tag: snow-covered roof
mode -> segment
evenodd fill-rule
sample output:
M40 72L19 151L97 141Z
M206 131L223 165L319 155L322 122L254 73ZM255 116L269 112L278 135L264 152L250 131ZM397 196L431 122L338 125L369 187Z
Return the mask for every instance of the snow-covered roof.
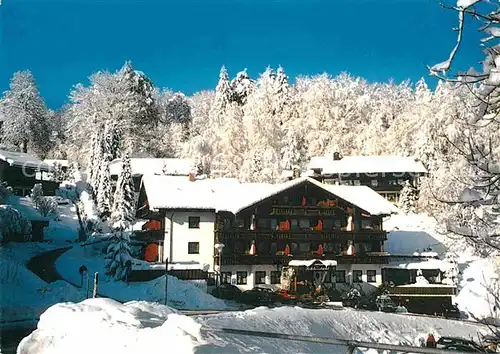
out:
M377 173L426 173L428 172L421 161L415 158L395 156L346 156L339 160L333 160L333 157L327 156L312 157L308 165L308 169L320 169L324 175L333 174Z
M63 167L69 167L69 160L61 159L45 159L43 162L51 166L52 166L57 163L61 165Z
M193 172L194 172L194 162L192 159L172 158L130 158L132 175L158 175L162 174L169 175L182 175L186 176ZM119 158L112 161L109 166L111 175L119 175L122 167L122 160Z
M426 270L440 270L444 272L449 269L452 269L455 265L449 262L443 260L435 259L429 259L424 261L406 262L392 262L384 266L386 268L392 268L414 270L419 270L417 269Z
M197 180L192 182L186 177L181 177L150 175L145 175L142 180L148 199L149 206L153 209L206 209L218 211L229 211L235 214L251 206L288 189L306 182L311 183L373 215L388 215L399 211L396 207L367 186L340 186L323 184L309 177L304 177L278 184L248 183L241 183L237 180L228 178Z
M333 260L326 260L312 259L310 260L292 260L287 264L290 266L301 267L299 266L311 267L314 263L318 262L322 264L323 266L328 267L332 267L337 265L337 261Z
M38 170L45 171L49 171L50 167L48 164L43 162L35 157L25 153L9 151L5 150L0 150L0 160L6 161L9 165L19 167L25 167L34 168Z

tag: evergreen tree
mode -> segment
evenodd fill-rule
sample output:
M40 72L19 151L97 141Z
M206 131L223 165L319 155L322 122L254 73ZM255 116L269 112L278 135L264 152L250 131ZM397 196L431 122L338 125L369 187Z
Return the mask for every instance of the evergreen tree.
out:
M89 173L89 182L92 187L95 194L97 194L99 184L102 161L104 159L103 138L102 134L99 130L93 134L91 150L90 159L88 167Z
M415 213L418 200L418 191L409 181L405 181L405 182L400 194L398 207L405 213Z
M126 154L122 162L122 169L117 182L114 198L111 216L111 224L113 229L122 231L127 229L135 218L135 197L134 184L131 172L130 158Z
M238 105L242 106L246 104L248 98L253 91L255 87L255 82L249 76L246 69L242 70L244 71L239 72L236 76L231 82L231 86L233 93L233 99Z
M233 100L234 93L230 83L228 73L225 67L226 66L222 66L220 71L219 80L215 90L215 96L214 101L212 105L212 110L214 111L214 115L222 114Z
M131 266L132 259L130 245L130 238L127 232L119 231L114 233L110 244L107 248L105 257L106 273L111 276L113 276L115 280L126 280Z
M109 155L104 153L104 157L101 161L101 164L99 174L99 181L97 191L97 210L101 218L105 218L110 215L111 191L110 175L109 166Z
M32 151L41 156L45 156L50 148L50 142L52 127L50 119L52 115L47 108L43 99L40 95L34 77L30 71L19 71L14 74L11 80L9 91L6 91L4 96L0 103L0 114L3 118L2 131L2 141L18 147L23 152Z

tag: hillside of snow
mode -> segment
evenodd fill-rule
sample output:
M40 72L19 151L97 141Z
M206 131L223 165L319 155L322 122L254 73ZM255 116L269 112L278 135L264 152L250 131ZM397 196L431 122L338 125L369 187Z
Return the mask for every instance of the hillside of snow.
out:
M157 351L161 348L168 348L167 352L185 353L344 353L346 348L330 345L217 332L210 328L227 328L296 335L335 338L346 338L372 342L412 345L419 345L419 340L431 332L438 338L443 335L452 335L466 338L477 337L480 332L486 333L489 329L472 324L456 321L372 312L363 312L350 309L338 310L317 310L288 307L269 309L263 307L242 312L229 312L206 316L188 317L162 305L140 302L121 304L109 299L90 299L76 304L68 303L58 304L50 308L42 315L37 329L20 343L18 352L25 354L67 354L106 353L139 354Z
M161 277L147 282L133 282L127 283L115 280L111 277L106 276L105 271L105 262L104 255L100 249L92 248L92 246L83 247L77 245L61 255L56 262L56 268L59 274L65 279L77 285L81 284L81 276L79 273L80 266L85 265L92 276L95 272L99 272L99 280L98 293L102 296L109 297L123 302L127 301L138 300L155 301L163 303L165 295L165 277ZM173 276L168 276L168 302L170 306L180 309L202 309L206 310L210 309L223 310L228 307L224 301L216 298L202 290L192 283L187 281L183 281Z

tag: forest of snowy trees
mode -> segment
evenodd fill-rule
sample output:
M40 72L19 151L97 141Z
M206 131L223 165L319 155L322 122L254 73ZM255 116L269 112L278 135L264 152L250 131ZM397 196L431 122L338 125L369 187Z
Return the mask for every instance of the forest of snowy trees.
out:
M432 177L424 183L419 203L422 208L432 207L436 193L443 197L456 196L469 182L468 163L454 148L463 140L463 132L470 117L475 114L477 98L471 90L460 84L440 81L434 90L429 89L424 79L414 83L371 83L344 73L333 77L326 74L298 78L291 84L283 68L268 68L257 78L250 78L245 69L232 78L223 66L220 71L218 83L214 91L203 91L188 97L181 93L155 87L150 79L128 62L116 73L98 72L90 76L90 85L77 84L70 93L68 104L57 111L48 110L29 71L14 73L10 88L1 99L0 116L2 121L1 140L2 145L28 152L43 158L66 158L89 168L90 183L95 189L100 214L110 216L110 190L98 187L100 183L106 186L108 174L98 172L106 169L106 164L126 151L133 157L192 157L197 163L199 172L215 177L236 177L243 181L258 182L279 182L282 170L296 166L305 167L311 156L331 155L337 151L345 155L398 155L419 157L429 169Z
M449 197L451 192L457 194L468 182L467 161L455 151L455 145L461 143L464 128L475 111L477 98L466 86L440 80L434 91L429 89L424 79L414 83L371 83L344 73L334 77L325 74L308 77L298 77L292 85L283 68L268 68L257 78L250 78L246 71L238 72L232 80L224 67L220 71L218 83L214 91L203 91L190 96L155 87L150 79L128 62L116 73L98 72L92 75L88 86L77 84L69 94L69 103L57 111L48 110L38 91L33 77L29 71L14 73L10 88L3 96L0 110L3 123L1 133L2 145L28 152L41 157L66 158L90 168L91 185L106 184L105 176L98 176L97 170L106 169L105 165L126 150L133 157L192 157L197 163L199 172L215 177L237 177L243 181L262 182L278 182L283 169L295 166L304 167L312 156L332 154L337 151L345 155L401 155L419 157L430 170L433 179L425 182L420 200L421 207L433 203L434 193ZM109 197L106 189L98 188L100 195L96 195L100 214L110 215ZM94 147L103 142L107 147L103 150Z

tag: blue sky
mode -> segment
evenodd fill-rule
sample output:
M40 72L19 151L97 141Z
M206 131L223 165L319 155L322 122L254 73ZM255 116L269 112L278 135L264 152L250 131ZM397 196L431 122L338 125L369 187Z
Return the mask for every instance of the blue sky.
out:
M4 0L0 8L0 91L7 89L9 79L15 70L30 69L35 74L42 94L51 108L56 108L65 103L72 86L79 82L85 83L91 73L101 69L116 70L128 59L132 60L135 68L143 71L159 86L191 94L199 90L215 88L221 64L226 65L232 77L242 68L248 68L250 75L256 76L268 66L282 65L289 76L327 72L333 75L346 71L373 81L386 81L392 77L398 82L408 78L414 81L427 74L425 66L445 59L455 42L455 34L450 29L456 25L456 13L441 9L437 0L239 0ZM466 66L481 59L476 31L469 31L460 53L459 65Z

